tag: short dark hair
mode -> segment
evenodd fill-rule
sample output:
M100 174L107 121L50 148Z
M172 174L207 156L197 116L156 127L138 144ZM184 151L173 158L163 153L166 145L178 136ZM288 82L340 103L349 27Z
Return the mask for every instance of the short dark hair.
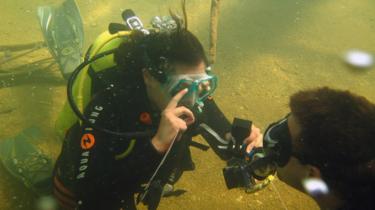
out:
M138 72L139 75L142 69L148 70L155 78L161 82L165 82L165 77L168 71L173 71L173 67L177 64L182 64L188 66L195 66L202 62L204 62L207 66L208 62L204 49L198 38L184 27L180 21L177 21L177 29L169 32L156 32L146 35L139 31L134 31L130 36L128 40L122 44L120 46L115 54L115 61L120 67L122 69L127 72Z
M316 166L320 169L323 178L332 189L336 190L347 203L347 205L356 205L354 207L360 209L361 204L366 209L374 203L373 199L375 184L375 166L374 162L375 146L375 105L369 101L364 97L356 95L348 91L337 90L326 87L311 90L301 91L290 97L290 106L292 114L296 117L297 122L301 125L301 153L305 156L309 163Z

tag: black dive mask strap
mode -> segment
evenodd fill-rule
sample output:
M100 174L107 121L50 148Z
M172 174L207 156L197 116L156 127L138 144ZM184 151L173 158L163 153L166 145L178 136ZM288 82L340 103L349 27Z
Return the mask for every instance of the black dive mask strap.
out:
M264 137L264 147L271 150L275 154L274 157L276 162L279 167L285 166L289 160L291 155L292 155L292 142L291 137L289 131L287 120L288 115L281 120L277 122L271 124L266 130Z

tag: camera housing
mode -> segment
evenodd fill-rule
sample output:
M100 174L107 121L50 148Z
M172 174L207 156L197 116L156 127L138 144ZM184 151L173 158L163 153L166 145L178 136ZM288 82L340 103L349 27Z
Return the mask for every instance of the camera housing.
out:
M244 187L247 191L252 192L255 187L256 189L256 180L264 180L270 175L275 173L276 165L274 160L275 156L271 149L269 150L261 148L254 148L250 153L246 153L246 145L242 143L244 139L250 135L252 122L251 121L235 118L233 122L232 127L231 133L233 138L232 139L231 145L228 146L229 151L232 155L232 159L227 162L227 167L223 168L223 173L226 185L228 189L240 187Z
M250 185L251 177L246 168L247 168L247 161L244 159L234 158L228 161L232 163L228 163L229 165L223 169L223 173L226 185L228 189L232 189L233 188L249 186Z

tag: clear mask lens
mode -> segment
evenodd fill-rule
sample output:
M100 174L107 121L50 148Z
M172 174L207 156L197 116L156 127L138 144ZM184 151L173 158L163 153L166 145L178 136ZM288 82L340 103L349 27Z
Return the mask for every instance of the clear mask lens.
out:
M215 75L210 75L206 74L179 75L171 78L167 85L168 90L171 95L175 95L180 91L188 87L188 93L181 99L181 103L188 106L193 106L196 104L201 105L207 97L213 93L216 88L216 84L217 80Z

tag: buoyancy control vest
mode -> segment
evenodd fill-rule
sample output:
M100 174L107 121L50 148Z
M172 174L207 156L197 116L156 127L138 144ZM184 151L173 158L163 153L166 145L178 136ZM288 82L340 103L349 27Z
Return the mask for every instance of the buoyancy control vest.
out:
M89 48L84 59L87 64L80 71L76 77L72 86L72 94L75 100L76 106L80 110L81 114L90 101L93 94L93 82L94 82L89 73L89 69L95 72L101 72L116 66L113 53L109 53L97 59L91 60L96 56L102 53L114 51L116 49L120 46L120 44L127 41L129 36L133 32L129 31L121 31L114 34L110 34L107 30L98 36L98 38L94 42ZM79 118L73 110L71 106L68 101L66 101L59 115L55 124L55 129L60 139L63 139L68 129L73 125L78 122L82 123Z

